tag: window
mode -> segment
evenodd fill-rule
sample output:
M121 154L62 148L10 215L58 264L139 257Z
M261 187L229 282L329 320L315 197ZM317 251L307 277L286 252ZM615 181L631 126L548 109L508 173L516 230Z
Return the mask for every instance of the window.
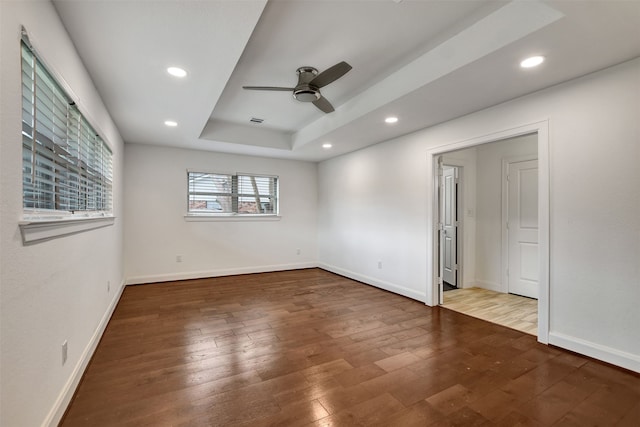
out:
M23 207L26 214L59 213L72 214L78 212L103 214L112 212L112 152L78 109L75 104L49 72L27 43L22 40L22 97Z
M188 171L188 215L278 215L278 178L273 176L237 175L194 172Z

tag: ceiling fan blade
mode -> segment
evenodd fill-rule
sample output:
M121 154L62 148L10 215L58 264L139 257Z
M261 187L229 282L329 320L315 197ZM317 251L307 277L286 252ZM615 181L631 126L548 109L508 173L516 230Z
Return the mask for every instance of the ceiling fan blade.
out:
M335 65L322 72L308 83L318 88L321 88L331 83L341 77L353 68L350 65L344 61L343 61Z
M296 88L277 87L265 86L243 86L243 89L252 90L257 90L276 91L292 91Z
M313 104L319 109L325 113L330 113L334 111L335 111L334 108L328 100L322 96L320 98L315 101L313 101Z

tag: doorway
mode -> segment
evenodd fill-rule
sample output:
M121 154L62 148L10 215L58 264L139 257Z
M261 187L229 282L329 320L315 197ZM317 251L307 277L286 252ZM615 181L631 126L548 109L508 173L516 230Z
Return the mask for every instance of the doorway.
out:
M533 240L521 240L519 244L520 255L527 261L521 263L519 276L528 280L527 285L537 282L538 301L532 300L537 307L537 335L540 342L546 343L548 339L548 271L549 267L548 250L549 189L548 184L548 123L544 121L514 129L464 141L444 145L428 151L428 157L434 190L429 241L432 255L428 263L429 274L433 281L427 290L427 304L436 306L442 299L446 266L453 266L449 270L454 274L459 288L472 287L476 275L473 271L460 272L467 269L466 264L474 264L473 259L464 261L468 248L460 252L460 247L468 243L468 237L458 230L455 239L457 254L441 243L447 243L448 237L443 234L446 215L447 204L451 217L455 218L453 204L440 203L440 197L446 195L444 171L445 162L437 162L441 156L449 157L467 148L485 146L492 142L503 141L528 134L537 150L538 164L538 173L534 176L532 164L522 163L522 171L516 172L516 165L512 166L513 172L521 174L520 189L532 187L532 183L537 184L538 190L533 197L519 200L527 210L521 218L524 232L537 237L537 243ZM492 181L497 188L496 200L478 196L478 212L473 204L463 207L457 206L457 225L469 223L469 228L473 230L477 226L475 232L480 240L485 236L493 236L495 249L484 254L484 248L478 251L480 255L477 268L477 277L481 278L481 288L494 289L501 293L507 293L512 285L500 278L500 271L507 271L501 255L501 242L505 236L501 229L501 194L500 181L501 171L499 162L497 168L497 181ZM497 224L484 228L482 207L490 206L497 209ZM482 256L498 258L492 275L484 271ZM464 188L467 182L482 185L482 177L471 174L467 180L463 179L458 184L457 189ZM527 252L531 252L536 243L538 247L538 257L528 257ZM460 192L454 200L467 200L467 195ZM532 219L538 219L537 230L532 225ZM451 254L448 264L446 250Z

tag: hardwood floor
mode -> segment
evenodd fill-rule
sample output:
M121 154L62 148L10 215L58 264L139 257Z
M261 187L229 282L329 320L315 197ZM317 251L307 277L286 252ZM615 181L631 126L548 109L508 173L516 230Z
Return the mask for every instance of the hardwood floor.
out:
M262 426L272 425L313 426L559 425L566 426L606 425L635 426L640 418L640 375L537 343L535 337L444 309L436 308L317 269L303 270L127 287L61 424L67 426Z
M512 328L532 335L537 336L537 304L537 300L515 295L497 292L480 288L475 287L451 290L444 293L444 302L443 307L465 314L494 323Z

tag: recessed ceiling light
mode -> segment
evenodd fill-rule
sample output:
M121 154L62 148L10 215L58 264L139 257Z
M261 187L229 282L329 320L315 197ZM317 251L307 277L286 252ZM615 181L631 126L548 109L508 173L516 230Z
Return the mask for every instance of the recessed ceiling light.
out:
M178 77L184 77L188 74L187 73L184 69L177 67L169 67L168 69L167 67L167 72L173 76Z
M542 56L533 56L523 60L519 65L523 68L530 68L535 67L543 63L544 61L544 57Z
M321 146L323 147L321 148L328 149L332 148L332 144L330 143L325 143Z
M399 118L391 116L393 117L389 117L385 118L385 122L388 124L392 124L398 122L398 119Z
M177 122L169 120L168 120L164 122L165 125L169 127L175 127L179 124Z

